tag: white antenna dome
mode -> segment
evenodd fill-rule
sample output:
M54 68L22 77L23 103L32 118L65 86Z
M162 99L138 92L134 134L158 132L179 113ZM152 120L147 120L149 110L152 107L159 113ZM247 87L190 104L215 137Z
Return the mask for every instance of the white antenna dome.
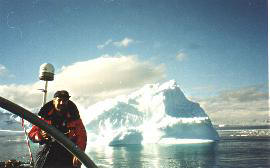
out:
M45 63L40 66L39 77L40 80L49 81L55 80L54 79L54 70L55 70L52 64L48 63Z

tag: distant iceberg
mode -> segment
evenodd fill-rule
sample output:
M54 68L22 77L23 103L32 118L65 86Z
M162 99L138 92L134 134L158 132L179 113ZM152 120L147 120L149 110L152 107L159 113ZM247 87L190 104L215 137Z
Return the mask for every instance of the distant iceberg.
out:
M215 141L219 140L219 136L217 132L213 127L211 121L208 116L198 103L194 103L187 99L175 81L171 80L162 84L149 84L127 96L123 96L97 103L82 111L82 117L89 134L89 144L94 143L116 146L117 145L134 144L157 143L201 143Z

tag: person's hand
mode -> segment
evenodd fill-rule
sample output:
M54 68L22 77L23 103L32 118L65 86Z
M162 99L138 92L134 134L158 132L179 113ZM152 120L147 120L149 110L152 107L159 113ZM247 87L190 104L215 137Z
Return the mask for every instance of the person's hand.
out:
M81 163L79 159L77 157L73 156L73 166L78 167L82 164Z
M44 138L42 139L49 140L50 136L44 131L42 129L41 134L42 137Z

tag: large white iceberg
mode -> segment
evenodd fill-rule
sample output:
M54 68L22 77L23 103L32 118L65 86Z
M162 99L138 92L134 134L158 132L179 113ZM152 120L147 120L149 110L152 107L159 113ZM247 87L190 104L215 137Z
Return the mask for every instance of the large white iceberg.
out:
M213 127L211 122L208 116L198 103L195 103L187 99L179 87L174 80L172 80L162 84L149 84L127 96L121 96L114 99L107 100L98 103L84 110L81 110L83 120L86 125L87 130L89 134L89 144L94 143L109 145L142 144L149 143L179 143L206 142L219 140L219 136L217 132Z

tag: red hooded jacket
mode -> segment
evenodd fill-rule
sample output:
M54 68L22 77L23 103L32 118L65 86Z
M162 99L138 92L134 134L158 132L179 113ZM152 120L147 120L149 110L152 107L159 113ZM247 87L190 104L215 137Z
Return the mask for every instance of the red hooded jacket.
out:
M62 132L67 135L67 137L71 140L81 148L81 150L85 150L87 141L87 137L85 128L80 117L79 112L76 106L73 102L69 100L67 105L65 109L61 111L56 111L53 105L53 101L51 101L45 104L41 109L38 114L41 118L41 120L47 121L46 122L50 125L52 125ZM46 141L41 135L41 130L38 126L33 126L28 135L31 140L36 143L46 143Z

